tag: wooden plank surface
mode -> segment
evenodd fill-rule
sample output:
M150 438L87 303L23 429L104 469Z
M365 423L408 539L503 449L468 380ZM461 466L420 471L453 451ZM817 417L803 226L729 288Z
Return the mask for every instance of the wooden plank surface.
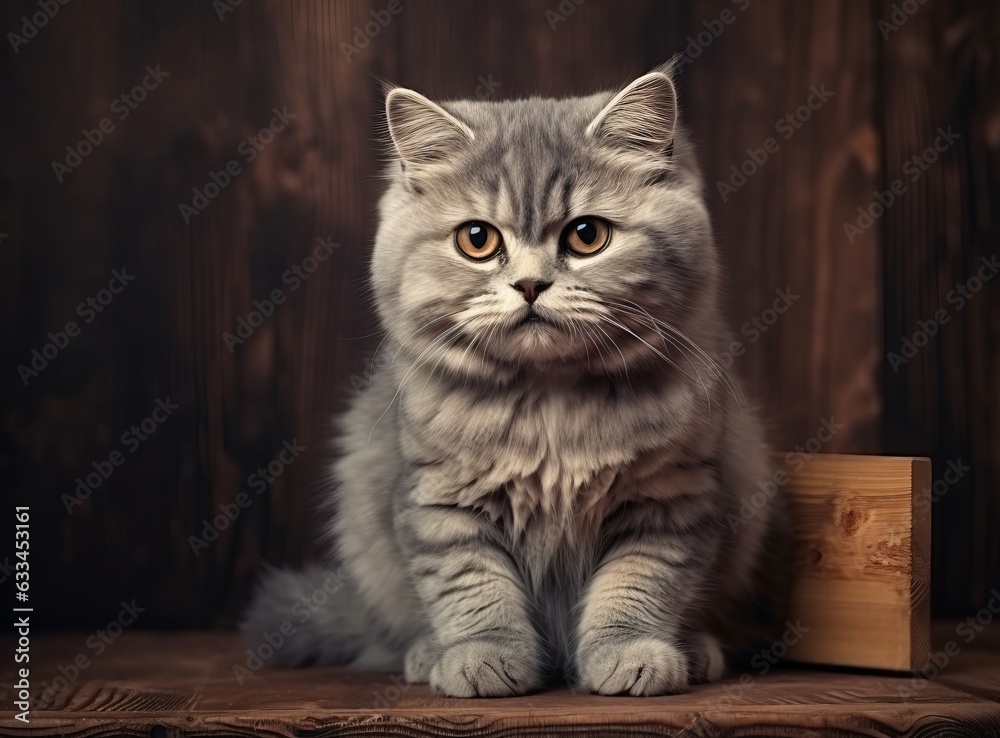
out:
M519 698L458 700L436 696L424 685L406 685L400 675L329 668L254 671L240 683L233 674L234 665L246 667L246 651L233 634L223 632L174 634L127 632L97 657L86 645L87 634L57 636L34 640L35 685L50 682L80 652L90 657L90 664L56 696L49 710L33 713L28 727L12 719L10 674L4 673L1 690L0 735L147 736L467 736L632 735L733 737L754 735L853 738L904 737L995 738L1000 732L1000 627L986 628L929 680L873 674L847 674L778 667L728 677L724 682L696 687L687 694L654 698L599 697L562 688ZM955 623L940 625L935 649L955 636Z
M787 488L793 523L795 575L791 600L792 620L808 628L808 637L797 638L789 647L789 657L799 662L893 670L923 670L927 665L930 640L930 517L931 471L928 459L822 454L807 459L790 452L781 469L788 475Z

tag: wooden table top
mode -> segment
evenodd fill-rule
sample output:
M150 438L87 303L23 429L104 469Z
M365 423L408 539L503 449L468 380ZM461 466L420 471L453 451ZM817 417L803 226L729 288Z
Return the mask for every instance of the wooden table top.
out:
M458 700L436 696L424 685L406 685L400 675L332 668L287 669L248 669L246 652L235 634L227 632L127 632L106 644L89 633L34 637L31 647L33 700L53 683L60 691L49 691L50 708L31 712L28 725L15 719L11 658L2 669L0 733L6 735L143 736L170 738L177 736L548 736L552 735L639 736L898 736L1000 737L1000 622L965 642L969 632L952 623L936 625L934 650L943 668L929 681L906 676L786 667L731 677L720 683L698 687L686 694L659 698L601 697L563 688L519 698ZM54 682L62 667L63 681Z

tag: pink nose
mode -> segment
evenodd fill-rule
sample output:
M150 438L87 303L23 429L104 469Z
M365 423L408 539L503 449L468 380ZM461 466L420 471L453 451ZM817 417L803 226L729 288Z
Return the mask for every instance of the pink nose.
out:
M551 286L552 282L547 282L531 279L522 279L511 285L514 289L522 293L525 299L529 304L533 304L536 300L539 294Z

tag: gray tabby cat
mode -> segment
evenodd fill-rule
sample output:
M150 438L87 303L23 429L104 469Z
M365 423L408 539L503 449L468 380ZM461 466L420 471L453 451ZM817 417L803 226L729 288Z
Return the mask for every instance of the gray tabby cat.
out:
M716 294L720 267L691 145L679 126L675 88L666 69L644 75L619 92L572 98L436 104L409 89L392 89L385 104L394 151L372 262L375 301L386 336L380 349L394 357L343 418L332 539L344 582L333 603L302 624L272 660L405 668L406 678L455 697L520 695L563 678L601 694L658 695L722 675L723 650L749 645L770 591L760 577L776 569L766 556L782 517L780 500L750 504L757 482L770 476L769 454L757 417L738 400L739 390L717 363L728 341ZM300 573L272 572L262 585L243 625L255 639L288 618L295 603L322 585L327 572L317 566Z

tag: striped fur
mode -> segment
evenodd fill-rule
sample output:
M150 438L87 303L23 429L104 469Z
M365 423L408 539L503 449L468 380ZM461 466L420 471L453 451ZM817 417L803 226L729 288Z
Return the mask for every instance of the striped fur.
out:
M715 361L728 342L717 299L719 264L691 145L677 121L674 87L665 72L657 70L619 92L576 98L433 104L411 91L391 91L386 109L395 146L372 262L376 306L387 335L379 350L393 358L343 418L331 541L350 584L337 607L367 614L363 629L344 622L343 631L301 628L280 657L284 662L346 662L345 651L377 653L448 696L515 695L565 678L598 693L646 695L675 692L722 673L724 650L746 647L762 604L779 599L777 588L761 589L761 573L774 571L765 541L781 539L782 501L775 497L754 515L741 519L741 508L771 471L759 420ZM579 259L559 249L559 234L569 221L583 215L601 216L612 224L612 242L598 255ZM491 261L475 262L456 251L454 230L469 220L485 220L502 231L504 251ZM284 573L265 581L246 621L251 635L282 619L291 584ZM533 306L549 325L523 324L528 303L512 285L521 278L552 282Z

